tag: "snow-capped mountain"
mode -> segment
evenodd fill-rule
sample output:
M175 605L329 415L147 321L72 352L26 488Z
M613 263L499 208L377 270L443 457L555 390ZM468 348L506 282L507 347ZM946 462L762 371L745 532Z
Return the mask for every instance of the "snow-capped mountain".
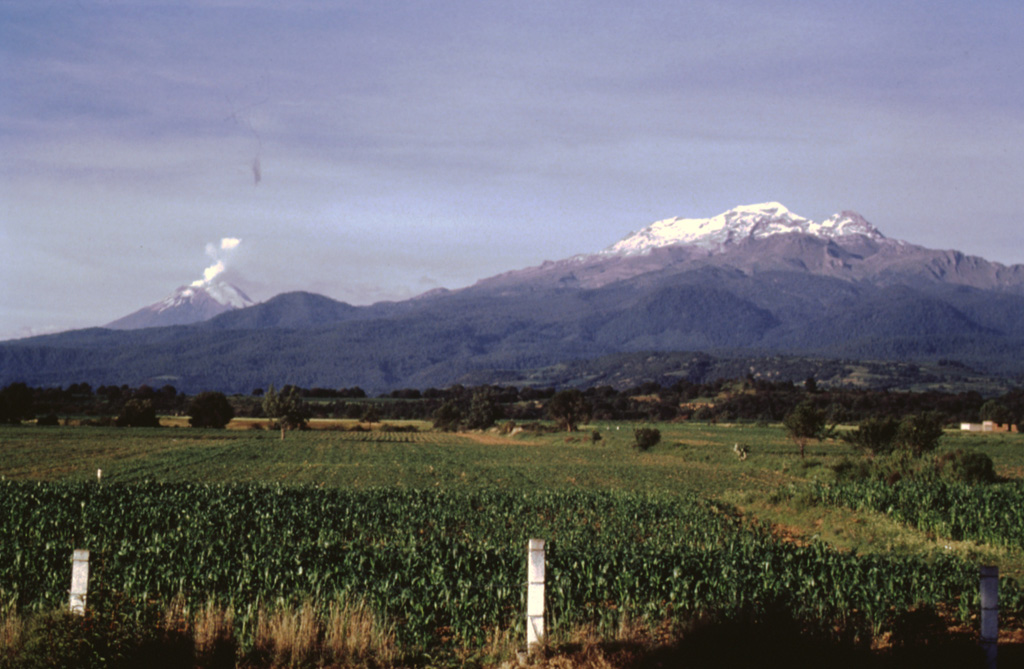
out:
M654 248L679 244L687 244L709 249L715 249L749 239L762 239L776 235L800 233L828 239L835 239L859 235L875 240L886 239L881 233L857 213L848 211L835 214L823 222L817 223L794 213L777 201L737 207L711 218L677 218L664 219L628 236L600 253L607 255L632 255L645 253Z
M838 213L819 223L796 214L777 202L740 206L710 218L674 218L658 221L597 253L581 254L563 260L546 262L540 266L507 272L478 282L474 289L510 294L527 287L532 290L549 285L571 288L594 289L624 281L646 280L689 272L700 267L728 268L752 277L775 271L797 272L849 281L866 281L879 285L943 283L1024 294L1024 265L1005 266L953 250L934 250L887 237L861 216L851 210Z
M224 281L197 281L192 284L180 287L164 299L140 310L107 324L105 328L125 330L172 325L185 325L204 321L230 310L244 308L255 304L242 290Z
M846 211L817 224L775 203L741 206L708 219L678 218L660 221L599 253L582 254L494 276L454 291L436 291L402 302L356 307L311 294L289 293L241 310L252 301L221 277L222 262L206 269L204 277L166 299L107 326L120 329L150 328L143 332L78 331L0 343L0 385L20 380L32 384L60 385L81 382L136 384L168 379L187 393L213 389L238 393L272 381L309 387L422 388L468 382L506 382L521 372L534 382L533 370L617 354L681 352L823 357L838 360L950 361L1009 377L1024 375L1024 264L1007 266L953 250L935 250L886 237L860 216ZM191 323L208 319L208 323L169 331L151 326Z

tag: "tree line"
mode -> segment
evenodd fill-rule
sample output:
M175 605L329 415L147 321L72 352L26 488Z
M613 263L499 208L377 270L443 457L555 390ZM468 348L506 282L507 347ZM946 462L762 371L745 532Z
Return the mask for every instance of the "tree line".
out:
M322 389L286 385L271 393L301 403L304 418L345 418L372 422L407 419L432 420L440 429L479 429L503 421L536 421L552 418L567 428L588 420L658 421L695 420L714 422L781 422L801 404L823 413L829 423L855 424L870 419L902 420L906 416L931 411L945 423L990 420L1000 423L1024 423L1024 389L1016 389L997 397L985 397L976 392L894 392L876 389L822 388L810 377L802 384L748 378L699 383L681 380L667 386L653 381L624 389L602 386L579 389L562 389L489 385L418 389L399 389L371 398L360 388ZM156 424L156 415L191 415L199 398L206 404L219 395L236 416L267 417L267 391L257 387L251 394L226 396L213 390L190 397L167 385L161 387L93 386L80 382L64 388L32 388L23 383L13 383L0 390L0 423L15 423L28 420L54 424L63 416L79 416L103 424L138 425Z

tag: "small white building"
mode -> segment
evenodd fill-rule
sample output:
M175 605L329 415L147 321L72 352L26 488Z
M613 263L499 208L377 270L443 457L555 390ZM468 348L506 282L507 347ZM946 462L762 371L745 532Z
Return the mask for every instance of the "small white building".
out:
M1008 424L1004 425L995 423L992 421L984 421L981 423L961 423L961 430L972 432L1018 432L1018 426L1013 424Z

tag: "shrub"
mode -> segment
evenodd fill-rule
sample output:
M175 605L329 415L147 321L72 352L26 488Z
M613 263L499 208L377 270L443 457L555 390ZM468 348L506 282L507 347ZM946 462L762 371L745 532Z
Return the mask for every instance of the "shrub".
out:
M659 442L661 437L660 432L657 428L648 428L643 427L634 429L634 447L639 450L643 451L647 451Z
M838 483L852 483L868 481L882 481L891 485L903 480L917 480L935 477L933 464L911 456L907 451L896 451L885 456L857 459L845 458L832 467Z
M955 451L944 453L936 459L936 470L943 479L967 483L990 483L996 480L993 462L990 457L983 453L959 449Z
M873 463L865 459L857 459L845 458L832 467L836 477L837 482L858 482L871 479L875 471Z
M50 413L43 416L38 417L36 422L38 426L58 426L60 423L58 416L54 413Z
M860 449L875 454L886 454L892 452L899 427L899 423L891 417L884 418L870 418L861 422L855 431L843 436L843 440Z
M382 423L378 429L378 431L392 433L407 433L418 432L419 430L417 426L412 424L399 425L387 423Z
M89 607L83 616L64 611L54 611L37 617L27 631L23 647L17 659L17 667L72 667L87 669L93 667L194 666L194 658L190 642L183 634L164 629L160 622L160 612L155 606L147 605L140 611L127 597L101 589L90 593Z

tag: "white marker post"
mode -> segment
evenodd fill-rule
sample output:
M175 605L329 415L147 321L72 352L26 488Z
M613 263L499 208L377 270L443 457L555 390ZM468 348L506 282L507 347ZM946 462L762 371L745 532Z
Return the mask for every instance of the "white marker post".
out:
M545 565L544 539L530 539L528 543L528 554L527 615L526 619L527 629L527 650L533 650L535 646L542 644L545 636L544 621Z
M998 592L999 572L997 566L981 566L980 571L981 620L980 643L986 654L986 666L995 669L998 645Z
M90 551L77 549L73 551L72 564L72 574L69 607L71 612L80 615L84 615L85 611L88 587L89 569L88 564Z
M101 484L102 474L102 469L97 469L97 482Z

